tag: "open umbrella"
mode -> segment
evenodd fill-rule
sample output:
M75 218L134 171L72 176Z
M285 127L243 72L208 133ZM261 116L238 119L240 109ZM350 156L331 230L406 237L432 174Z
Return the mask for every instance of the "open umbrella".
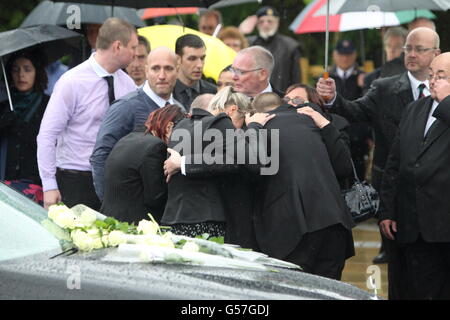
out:
M150 0L87 0L78 0L73 2L79 3L96 4L100 5L117 6L129 7L139 9L143 8L156 7L209 7L220 0ZM65 1L53 0L56 2L63 2Z
M348 12L340 14L330 14L329 32L343 32L352 30L376 28L388 26L394 26L410 22L418 17L423 17L431 19L436 17L431 11L423 9L424 10L408 10L393 12L372 11L354 12ZM325 25L326 15L320 10L324 5L327 0L315 0L302 10L289 27L293 31L298 34L317 32L325 32Z
M55 25L66 26L74 11L68 9L75 4L79 9L80 24L102 24L107 19L111 17L117 17L125 20L138 27L143 27L145 25L137 13L136 9L121 7L114 7L102 5L86 4L78 4L71 2L55 2L46 0L40 3L25 19L21 25L23 27L33 26L43 24L51 24Z
M149 7L143 11L142 16L141 14L141 19L148 19L157 17L177 15L188 14L198 14L200 10L198 7L181 7L177 8L173 7L164 7L160 8L156 7ZM220 0L214 4L209 7L209 9L214 9L243 4L245 3L256 2L261 3L263 0Z
M425 9L443 11L450 9L450 0L378 0L339 0L330 2L330 14L337 14L346 12L363 11L382 11L391 12L414 9ZM322 9L324 13L326 10L325 6Z
M46 54L48 62L49 63L53 62L65 55L78 49L79 45L79 39L81 35L77 33L55 25L42 25L26 28L20 28L3 32L0 33L0 43L8 44L0 47L0 59L6 87L10 104L11 112L13 109L4 64L4 60L8 59L8 56L15 52L26 48L30 48L35 46L41 48Z
M150 41L152 48L163 46L169 47L174 50L177 38L185 34L195 34L202 38L206 46L206 55L204 71L205 76L212 78L217 81L219 74L224 68L232 63L236 53L235 51L226 45L219 39L189 28L173 25L158 25L138 29L138 33L146 38Z
M439 10L445 11L450 9L450 0L390 0L338 0L334 1L328 0L322 0L320 7L316 11L318 15L326 15L325 23L326 27L325 28L326 35L325 44L325 71L324 78L328 78L328 52L330 24L330 15L338 14L347 12L364 11L376 12L378 11L391 12L405 10L416 10L420 9Z

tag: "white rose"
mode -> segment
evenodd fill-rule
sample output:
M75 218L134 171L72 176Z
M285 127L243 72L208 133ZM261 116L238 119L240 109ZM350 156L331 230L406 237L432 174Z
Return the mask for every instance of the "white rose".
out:
M137 230L138 232L142 232L145 235L156 235L159 227L158 224L155 223L151 221L145 220L141 220L138 225Z
M94 240L94 239L85 232L81 230L75 230L71 232L71 234L72 240L79 250L88 252L93 250L95 245Z
M78 218L78 223L81 224L82 227L91 227L97 219L97 217L94 211L88 208L89 209L84 210Z
M60 211L56 213L53 219L53 220L56 224L62 228L66 229L66 228L70 229L74 229L76 227L77 221L77 217L73 212L69 210L70 211Z
M68 208L68 207L64 205L60 205L54 204L55 205L51 205L48 210L48 217L52 220L54 221L56 217L62 213L63 214L66 212L72 212L72 210Z
M165 247L174 248L173 240L156 235L147 235L144 239L144 241L146 245L155 246Z
M199 247L196 243L190 241L188 242L187 242L183 245L182 250L187 251L194 252L198 252L200 248Z
M127 238L126 234L121 231L119 231L115 230L110 233L108 237L108 242L110 246L117 246L124 243L127 243Z

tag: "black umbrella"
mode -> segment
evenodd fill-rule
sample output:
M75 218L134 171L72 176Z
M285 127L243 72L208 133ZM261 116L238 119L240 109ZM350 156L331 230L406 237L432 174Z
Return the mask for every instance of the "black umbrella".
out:
M9 87L4 65L4 60L10 55L15 52L26 48L30 48L35 46L40 48L45 51L48 63L54 62L63 56L78 49L81 35L77 33L55 25L41 25L39 26L24 28L20 28L3 32L0 33L0 42L2 45L0 48L0 58L11 110L13 110L9 89Z
M79 0L73 2L79 3L96 4L100 5L117 6L127 7L139 9L143 8L156 7L209 7L220 0ZM64 1L55 0L55 2L62 2Z
M115 17L120 18L138 27L144 27L145 23L139 17L136 9L122 7L88 4L82 4L70 2L56 2L46 0L40 3L25 19L21 25L21 27L33 26L43 24L49 24L65 26L69 23L73 23L72 18L75 12L71 6L78 6L75 10L79 10L80 24L101 24L107 19L114 16Z

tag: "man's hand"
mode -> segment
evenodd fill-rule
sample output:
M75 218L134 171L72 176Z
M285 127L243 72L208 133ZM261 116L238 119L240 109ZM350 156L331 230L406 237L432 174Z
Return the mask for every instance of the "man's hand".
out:
M51 205L61 202L62 198L60 193L58 189L54 190L45 191L43 195L44 201L44 208L48 209Z
M382 220L379 225L381 231L385 237L391 240L395 240L394 234L392 234L397 232L397 225L396 221L387 219L386 220Z
M318 81L316 85L316 89L319 95L324 98L327 102L334 100L334 99L336 95L336 87L334 79L330 78L325 79L321 77Z
M434 84L432 90L435 91L436 97L438 102L440 102L448 96L450 95L450 82L447 80L441 79L443 80L436 80Z
M166 152L170 153L170 157L164 162L164 173L167 178L166 177L166 182L168 183L170 179L176 172L180 171L181 165L181 155L176 151L172 149L168 148Z
M266 113L256 113L251 116L249 115L251 114L246 114L246 116L245 121L248 126L251 122L256 122L262 125L263 126L270 120L275 117L275 114L270 115Z
M315 125L321 129L330 123L331 122L321 115L321 114L310 107L303 107L298 109L297 108L297 113L306 115L310 117L311 117L315 124Z

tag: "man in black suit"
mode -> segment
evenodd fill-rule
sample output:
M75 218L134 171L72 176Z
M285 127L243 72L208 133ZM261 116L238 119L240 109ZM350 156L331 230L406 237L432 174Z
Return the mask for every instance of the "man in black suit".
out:
M254 216L256 235L259 246L263 252L273 257L300 265L305 272L339 280L347 258L354 255L353 241L351 231L353 222L341 194L335 171L322 136L321 131L309 116L297 113L296 107L285 104L268 113L277 115L264 126L271 134L271 140L275 137L274 133L278 132L279 140L277 144L279 155L279 169L276 174L261 176ZM272 147L272 153L277 151Z
M362 81L364 74L357 64L357 54L356 49L352 41L346 39L342 39L337 43L333 53L333 59L335 63L330 73L330 77L335 80L337 93L348 100L354 100L361 97L363 92ZM347 129L350 139L350 146L352 158L354 163L357 175L361 180L365 180L366 166L366 160L369 156L370 149L369 144L372 139L372 131L370 126L365 122L359 122L357 123L352 123Z
M235 81L234 88L237 92L240 92L252 98L261 93L270 92L274 92L282 98L284 97L284 93L273 87L270 83L270 78L274 68L274 57L268 50L260 46L252 46L238 52L230 69L233 74L233 80Z
M317 90L321 96L332 97L331 110L343 116L350 122L368 121L374 130L375 138L375 144L372 174L372 184L379 191L386 161L397 130L403 112L407 105L421 96L429 96L429 87L427 79L428 69L434 57L440 54L438 34L429 28L417 28L409 33L404 49L405 53L405 66L408 71L402 74L387 78L379 79L373 82L369 91L362 97L353 101L349 101L336 94L336 88L333 80L320 78L317 84ZM388 273L389 281L389 298L394 299L408 298L408 290L404 290L406 280L403 276L403 263L401 250L399 251L396 244L388 241L387 248L389 259Z
M412 299L450 299L450 198L446 194L450 188L450 68L450 53L448 52L436 57L431 64L429 71L431 97L422 98L410 104L403 117L395 140L390 153L382 183L382 200L385 206L380 227L387 238L404 244L407 267L405 271L412 284Z
M93 175L95 190L99 198L103 199L104 171L106 160L117 141L131 132L138 126L144 125L150 113L169 104L176 104L183 108L180 102L174 99L172 92L176 81L178 70L177 57L173 51L164 47L159 47L150 52L146 69L147 81L142 88L135 91L114 102L107 111L99 130L93 152L90 158L90 162L92 166Z
M178 59L179 67L180 65L178 76L174 90L174 97L182 103L188 112L192 102L198 95L208 93L215 94L217 90L216 86L207 81L201 79L203 72L204 64L206 56L206 46L202 39L196 35L192 34L187 34L180 37L176 40L175 49Z

